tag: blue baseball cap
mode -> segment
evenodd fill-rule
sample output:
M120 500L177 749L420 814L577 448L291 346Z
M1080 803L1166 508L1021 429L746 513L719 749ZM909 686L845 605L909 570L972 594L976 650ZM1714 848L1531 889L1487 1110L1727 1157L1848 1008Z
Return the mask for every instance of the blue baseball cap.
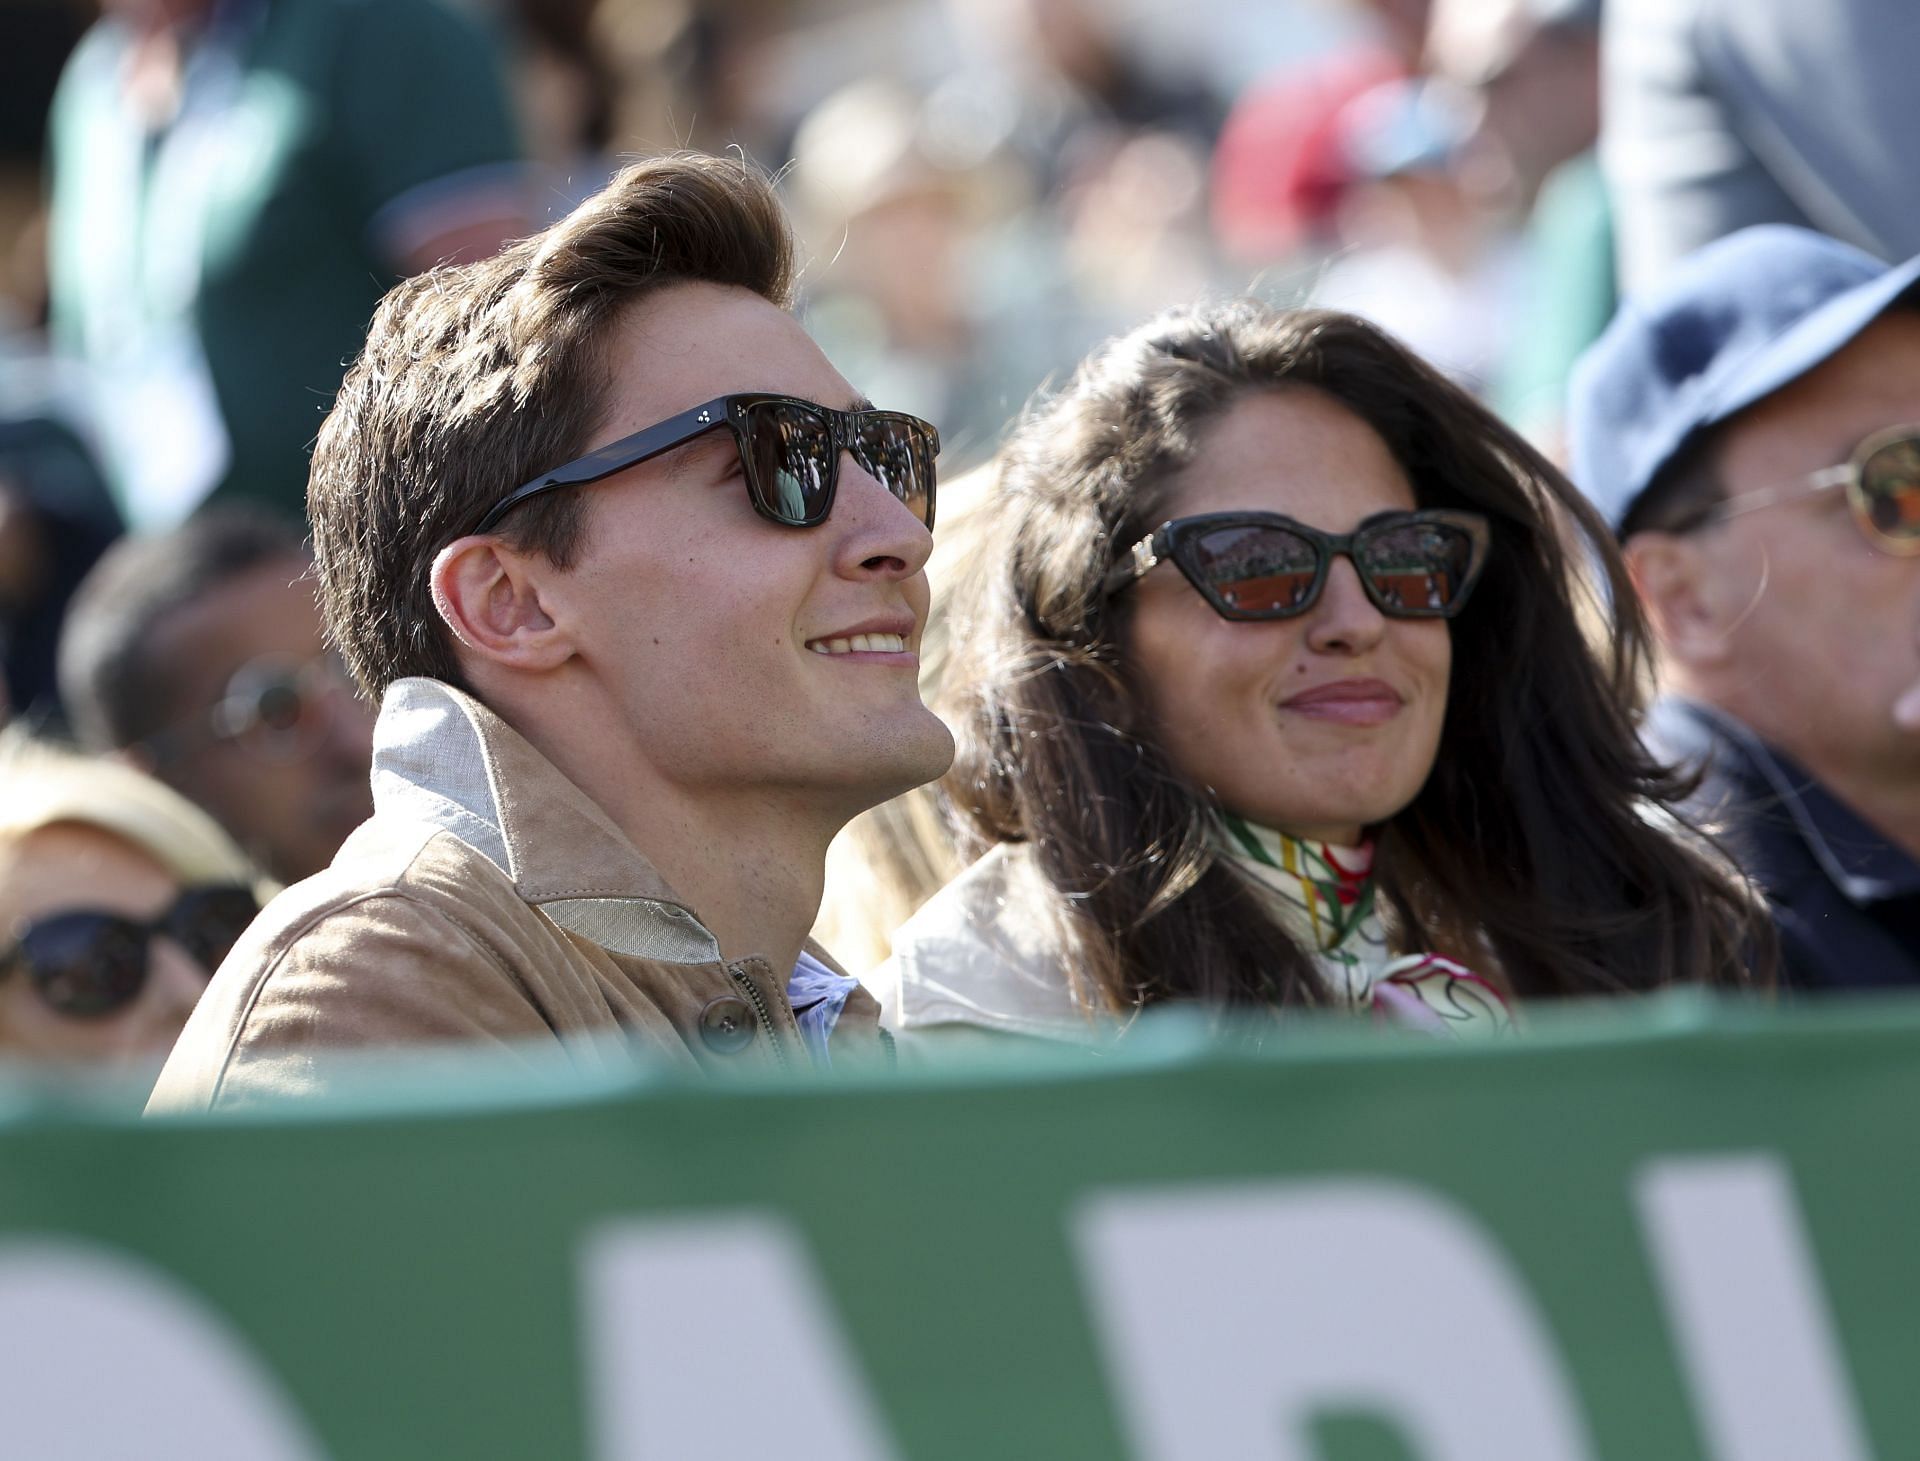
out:
M1704 429L1720 423L1813 369L1841 350L1920 281L1920 257L1895 267L1848 245L1804 228L1761 224L1724 237L1687 256L1654 288L1625 301L1601 337L1578 359L1569 383L1568 435L1574 481L1617 532L1655 477Z

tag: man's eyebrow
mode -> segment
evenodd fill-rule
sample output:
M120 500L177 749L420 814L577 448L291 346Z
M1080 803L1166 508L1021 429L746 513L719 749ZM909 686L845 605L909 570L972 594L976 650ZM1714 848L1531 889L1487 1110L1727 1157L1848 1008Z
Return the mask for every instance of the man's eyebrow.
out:
M870 412L878 409L873 401L863 394L855 393L851 404L847 409L856 412Z

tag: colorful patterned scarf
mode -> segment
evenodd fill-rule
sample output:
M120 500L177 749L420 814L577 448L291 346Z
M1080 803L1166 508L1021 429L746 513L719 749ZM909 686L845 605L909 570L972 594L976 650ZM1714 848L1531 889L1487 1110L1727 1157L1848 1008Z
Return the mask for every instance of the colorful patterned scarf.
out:
M1496 986L1453 961L1434 954L1393 955L1377 908L1371 843L1353 849L1302 841L1226 814L1221 844L1228 862L1268 897L1270 908L1282 926L1312 952L1324 986L1332 999L1353 1010L1371 1010L1377 1018L1453 1033L1491 1033L1511 1028L1511 1014Z

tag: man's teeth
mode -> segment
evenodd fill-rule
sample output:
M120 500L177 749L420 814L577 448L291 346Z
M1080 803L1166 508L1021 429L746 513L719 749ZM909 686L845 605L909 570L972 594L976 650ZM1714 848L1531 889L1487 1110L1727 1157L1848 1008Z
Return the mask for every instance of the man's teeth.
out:
M887 632L810 641L808 646L813 652L824 655L843 654L854 652L904 652L906 648L905 637Z

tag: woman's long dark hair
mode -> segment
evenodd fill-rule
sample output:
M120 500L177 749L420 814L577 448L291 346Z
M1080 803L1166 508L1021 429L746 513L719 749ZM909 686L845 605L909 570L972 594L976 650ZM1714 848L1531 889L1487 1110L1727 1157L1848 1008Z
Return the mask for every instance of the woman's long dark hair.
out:
M1347 407L1384 439L1423 505L1473 508L1492 520L1492 552L1472 601L1452 623L1452 680L1435 768L1411 804L1374 831L1384 909L1401 948L1449 953L1525 996L1609 993L1680 982L1745 983L1772 945L1747 884L1673 809L1691 784L1648 756L1633 727L1649 644L1633 591L1606 526L1550 462L1477 402L1379 330L1349 315L1240 301L1167 314L1097 351L1059 395L1030 411L1002 451L993 537L1003 548L955 604L955 641L966 647L948 682L961 750L944 785L970 852L1001 842L1027 842L1055 895L1063 962L1082 1004L1114 1011L1172 999L1273 1006L1324 1002L1310 959L1212 850L1214 807L1167 759L1128 676L1125 593L1108 600L1101 585L1113 561L1169 515L1169 484L1235 402L1258 390L1313 387ZM1611 632L1602 651L1583 627L1582 612Z

